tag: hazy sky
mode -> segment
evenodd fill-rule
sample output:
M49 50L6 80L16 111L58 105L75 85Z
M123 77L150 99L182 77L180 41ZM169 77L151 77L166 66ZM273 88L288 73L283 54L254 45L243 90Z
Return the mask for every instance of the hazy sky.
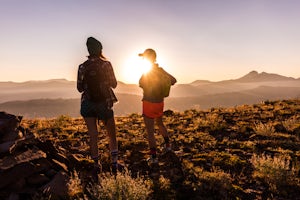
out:
M87 37L93 36L101 41L104 47L104 53L112 63L118 80L133 83L137 81L137 77L133 76L135 60L140 59L137 54L150 47L157 51L159 64L172 74L182 83L192 82L197 79L215 81L239 78L252 70L276 73L296 78L300 78L300 1L294 0L128 0L0 0L0 81L14 81L41 80L57 78L65 78L69 80L76 80L78 65L83 62L88 54L85 45Z

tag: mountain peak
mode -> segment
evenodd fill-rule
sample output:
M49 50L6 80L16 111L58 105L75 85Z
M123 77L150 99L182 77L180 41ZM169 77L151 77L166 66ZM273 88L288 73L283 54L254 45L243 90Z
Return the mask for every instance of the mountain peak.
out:
M255 78L259 76L259 73L256 71L254 70L250 72L241 78L242 79L251 79Z
M256 75L260 74L256 71L254 70L250 72L249 71L248 75Z
M290 77L286 77L281 75L270 73L263 72L259 73L257 71L253 70L244 76L238 79L237 80L237 81L246 82L260 82L277 81L282 81L295 80L295 79Z
M211 81L205 80L198 80L191 82L190 85L197 86L206 85L211 83Z

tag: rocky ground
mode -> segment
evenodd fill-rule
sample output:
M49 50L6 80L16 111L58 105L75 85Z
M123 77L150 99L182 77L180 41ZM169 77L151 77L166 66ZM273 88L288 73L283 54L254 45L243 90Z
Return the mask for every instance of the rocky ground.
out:
M213 108L209 110L189 110L182 113L167 110L165 114L165 123L170 134L174 152L164 153L162 148L163 138L156 134L159 147L159 166L154 169L148 166L146 160L148 156L146 134L142 117L137 114L132 114L126 117L116 117L116 122L120 161L131 173L133 177L140 176L153 182L151 199L300 199L300 100L286 100L282 101L267 101L261 104L239 106L231 108ZM74 170L78 172L83 184L90 182L90 171L93 164L89 157L88 136L83 120L63 116L53 119L40 119L28 120L13 116L6 118L0 116L0 199L32 199L37 191L43 191L47 188L52 198L68 198L67 182ZM110 172L108 144L103 125L99 126L99 147L103 172Z

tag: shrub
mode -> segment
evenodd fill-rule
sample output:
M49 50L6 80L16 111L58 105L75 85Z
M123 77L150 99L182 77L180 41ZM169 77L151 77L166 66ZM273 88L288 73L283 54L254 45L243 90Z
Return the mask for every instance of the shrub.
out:
M170 189L171 185L171 183L169 179L164 177L164 176L161 175L159 178L160 189L163 190L167 191L168 190Z
M72 123L72 118L70 116L64 115L60 115L62 116L59 116L55 119L53 124L52 127L53 128L61 128L67 126L71 121Z
M83 194L83 186L82 186L80 178L79 179L78 174L75 170L73 174L72 173L70 179L67 185L68 187L68 193L70 197L74 197L73 198Z
M148 199L151 192L151 185L152 187L151 181L142 179L142 177L132 178L127 169L124 173L119 173L115 176L108 174L103 174L100 179L100 184L90 185L87 189L89 193L93 198L91 199L119 200L123 200L127 199L134 200L139 200Z
M292 131L296 128L298 127L296 126L300 124L300 120L297 119L296 116L294 116L282 122L282 124L287 131Z
M264 136L270 136L275 133L275 129L271 123L264 124L260 122L261 123L255 124L254 130L256 134Z
M276 192L279 189L284 186L291 185L295 182L295 178L296 171L295 169L290 167L290 156L286 155L281 155L272 157L264 154L260 156L254 154L251 159L251 163L253 164L254 168L254 175L253 173L254 178L258 178L264 182L269 185L269 187L272 192Z
M200 183L199 187L200 191L206 195L206 197L210 197L214 199L228 199L233 188L232 183L232 179L230 175L219 169L213 168L213 172L203 171L198 174L199 181Z
M221 131L227 128L228 126L222 115L220 115L216 113L210 113L206 115L205 119L206 120L198 123L209 127L211 131Z

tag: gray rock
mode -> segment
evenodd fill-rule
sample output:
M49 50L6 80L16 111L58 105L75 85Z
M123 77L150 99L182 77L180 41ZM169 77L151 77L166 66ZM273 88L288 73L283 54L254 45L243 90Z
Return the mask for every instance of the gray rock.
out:
M6 170L11 168L15 166L16 165L27 162L37 159L42 158L46 158L46 154L43 151L34 149L30 149L18 155L11 155L7 156L2 159L0 159L0 169L2 170Z

